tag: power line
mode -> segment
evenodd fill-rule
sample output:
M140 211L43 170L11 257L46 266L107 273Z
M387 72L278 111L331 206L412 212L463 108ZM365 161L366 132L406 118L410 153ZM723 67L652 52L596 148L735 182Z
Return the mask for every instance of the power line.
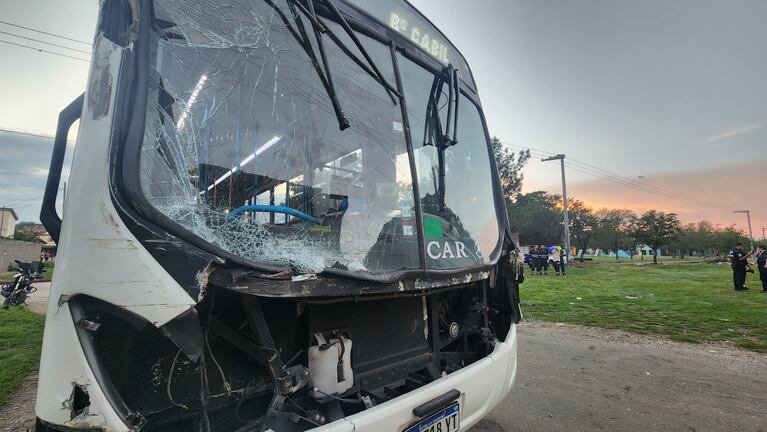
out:
M706 201L651 186L633 182L623 177L610 175L602 172L596 171L574 164L567 164L571 169L608 181L637 190L642 191L665 198L673 199L691 204L719 209L723 209L723 207Z
M18 131L0 128L0 132L12 133L15 134L24 135L43 138L54 139L54 137L53 136L37 134L28 132Z
M21 205L15 205L12 207L15 211L17 209L28 208L36 205L40 206L42 205L40 201L40 199L38 199L37 202L31 202L27 204Z
M598 178L652 194L665 198L672 199L691 204L719 209L724 209L723 207L706 201L673 192L667 191L647 185L643 186L640 184L633 183L624 179L626 178L611 176L607 174L593 171L574 164L569 164L568 167L572 169Z
M0 175L11 175L30 176L42 176L39 174L27 172L9 171L8 171L0 171Z
M33 50L43 53L46 53L59 56L77 60L90 63L90 60L77 57L51 51L26 45L16 43L3 40L0 40L0 43L3 43Z
M726 208L717 204L702 200L672 191L643 183L620 175L581 161L572 158L572 162L573 162L584 167L600 171L626 182L649 189L662 193L676 196L680 198L690 199L699 203L717 208L726 209Z
M4 31L0 31L0 34L3 34L39 43L50 45L56 47L73 51L90 55L91 52L78 49L56 44L49 42L20 35Z
M640 190L669 198L676 199L691 203L709 206L719 207L717 205L695 198L642 183L636 181L597 167L573 159L568 166L577 171L630 187Z
M52 33L51 33L36 29L0 20L1 25L2 24L27 30L55 37L56 37L89 46L93 45L91 43L64 36Z
M627 187L666 198L673 199L687 203L719 209L729 210L722 206L712 203L682 194L642 183L611 172L587 163L576 160L568 157L569 161L565 163L568 167L579 172ZM529 148L532 154L539 157L547 157L555 154L544 150ZM511 148L526 149L521 146L508 144Z
M40 202L41 198L39 197L35 197L37 198L27 199L8 199L3 201L3 202L6 206L8 203L15 204L23 204L33 202Z

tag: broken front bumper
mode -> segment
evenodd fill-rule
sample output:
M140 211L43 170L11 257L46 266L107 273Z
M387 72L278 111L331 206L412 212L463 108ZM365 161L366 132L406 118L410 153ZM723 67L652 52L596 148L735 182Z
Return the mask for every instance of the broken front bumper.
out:
M453 389L459 390L461 394L458 400L461 408L461 422L462 430L466 430L487 415L510 391L515 378L517 366L517 341L516 326L512 326L504 342L497 342L492 353L486 357L462 369L445 376L429 384L390 401L316 429L317 432L339 432L360 430L368 432L400 432L419 418L413 412L414 408L439 396ZM62 393L58 398L63 399L61 409L53 412L37 411L38 416L48 420L37 419L36 432L71 430L76 431L126 431L130 430L116 415L97 386L90 385L92 408L89 412L75 418L61 418L61 414L69 412L66 398ZM95 384L93 377L81 377L86 383Z
M414 408L453 389L458 389L462 393L458 400L461 413L461 430L467 430L490 412L510 391L515 378L517 366L517 343L516 326L512 326L504 342L497 342L494 351L486 357L462 369L445 376L425 386L377 406L313 430L317 432L337 432L354 431L377 432L397 432L414 423L418 418L413 412Z

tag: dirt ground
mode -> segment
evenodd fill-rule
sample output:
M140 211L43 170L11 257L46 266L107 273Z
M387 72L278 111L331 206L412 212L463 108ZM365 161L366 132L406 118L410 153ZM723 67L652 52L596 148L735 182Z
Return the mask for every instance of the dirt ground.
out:
M672 342L660 337L636 335L618 331L540 322L525 322L519 329L519 364L517 380L511 394L484 420L470 432L501 432L662 431L742 431L767 432L767 355L746 351L722 344L688 344ZM35 394L36 377L29 377L10 403L0 409L0 431L21 432L34 429L33 405Z
M46 314L49 295L51 286L51 282L35 282L34 285L38 291L32 294L27 298L26 303L29 309L39 314Z
M617 331L550 323L528 322L519 327L518 375L512 392L473 432L487 432L676 431L742 431L767 432L767 355L744 350L724 344L689 344L673 342L658 336L644 336Z
M25 379L21 387L10 401L0 408L0 431L19 432L34 431L35 416L34 415L34 403L36 395L37 379L37 375L33 375Z

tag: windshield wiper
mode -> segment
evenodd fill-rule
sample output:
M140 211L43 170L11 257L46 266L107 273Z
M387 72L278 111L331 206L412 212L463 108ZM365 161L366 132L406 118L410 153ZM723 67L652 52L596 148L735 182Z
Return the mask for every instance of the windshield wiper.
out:
M438 207L440 215L445 209L445 177L446 173L445 160L445 149L457 144L457 139L459 87L459 79L457 71L452 65L448 65L441 74L435 75L429 95L425 117L423 145L432 145L436 147L437 151L438 165L432 175L435 177L435 191L437 195ZM443 86L448 85L447 113L444 133L440 113L444 106L439 106L443 93Z
M289 19L279 7L271 0L264 0L278 15L288 30L310 59L317 74L330 99L341 130L347 129L350 125L343 112L336 96L335 88L332 84L332 79L329 81L318 61L303 25L302 19L296 11L295 0L286 0L295 21L298 31L292 27ZM325 67L326 71L330 69Z
M365 72L384 87L393 104L397 105L397 100L400 96L399 92L387 81L358 38L351 27L335 5L332 0L324 0L325 6L335 17L367 62L366 64L354 54L328 26L322 23L316 12L314 0L306 0L308 9L298 0L286 0L301 37L293 31L289 23L283 20L299 43L311 58L317 72L324 84L333 104L339 124L340 129L344 130L350 126L341 107L337 97L330 67L322 39L322 34L327 34L336 45ZM311 23L322 63L322 70L320 70L317 58L312 48L302 21L297 11L301 12ZM277 9L271 0L265 0L268 4ZM279 9L280 17L285 17Z
M343 111L338 100L333 79L324 46L320 30L327 30L327 28L320 23L315 12L313 0L308 0L309 9L310 15L309 19L314 25L312 26L323 67L327 84L328 95L330 97L335 110L340 130L344 130L351 126ZM294 14L294 18L308 45L308 38L305 32L301 18L296 14L294 5L298 5L302 11L306 11L297 0L288 0L288 4ZM311 44L309 48L311 51Z
M384 88L394 104L396 105L395 95L400 98L398 91L391 85L386 80L364 47L351 27L335 5L333 0L324 0L326 4L338 20L340 24L372 69L372 71L365 66L335 35L330 29L326 29L333 40L342 50L348 56L364 70L380 83ZM308 0L311 6L314 0ZM315 20L317 18L315 13Z
M300 0L287 0L301 11L317 28L321 34L327 34L339 48L363 70L383 86L393 103L397 103L395 96L400 97L398 90L385 79L375 63L369 55L367 51L361 43L351 27L343 16L338 10L332 0L325 0L327 7L335 16L344 30L363 56L370 66L362 62L340 39L332 30L322 23L316 13L313 0L306 0L310 7L310 11L300 3Z
M441 150L457 144L457 127L459 91L457 70L452 65L448 65L444 70L442 75L435 75L429 95L425 119L424 132L424 145L433 145ZM443 133L442 121L440 117L440 111L445 107L439 105L443 94L443 86L448 85L447 113L444 132Z

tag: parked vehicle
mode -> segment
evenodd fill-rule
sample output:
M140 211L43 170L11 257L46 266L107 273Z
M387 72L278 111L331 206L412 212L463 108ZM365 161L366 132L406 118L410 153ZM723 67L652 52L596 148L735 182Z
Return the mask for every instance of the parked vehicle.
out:
M343 432L466 431L510 392L516 373L516 324L520 319L518 288L522 275L476 84L464 57L430 21L405 0L102 0L87 90L60 115L41 218L57 245L57 266L46 320L36 405L37 431L246 432ZM79 128L62 221L54 209L69 128L79 118Z
M7 308L11 306L19 306L24 304L29 294L36 292L37 290L32 284L34 280L39 278L43 271L44 267L42 262L23 262L15 260L16 267L19 273L15 275L11 282L0 287L0 293L5 299L2 307Z

